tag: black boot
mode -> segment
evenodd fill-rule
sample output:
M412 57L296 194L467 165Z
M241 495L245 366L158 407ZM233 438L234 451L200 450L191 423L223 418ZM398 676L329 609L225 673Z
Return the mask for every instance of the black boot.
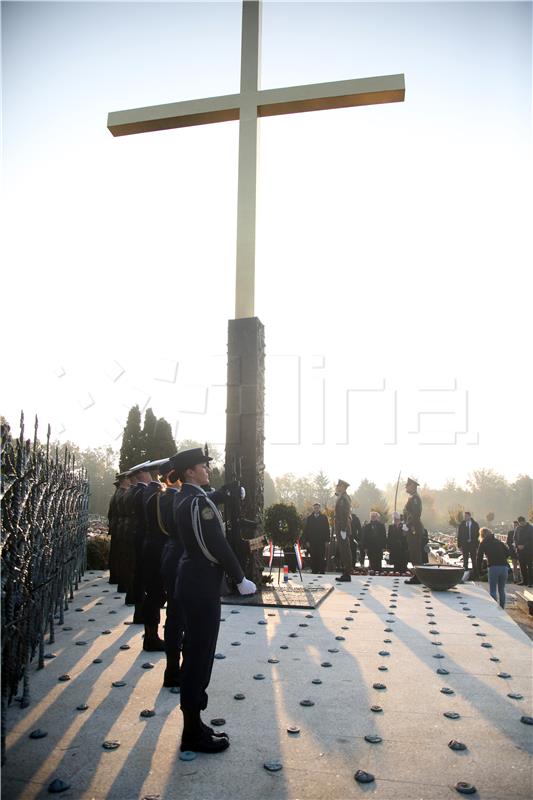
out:
M405 584L409 584L413 585L417 584L421 584L421 582L415 574L409 579L404 581Z
M172 687L180 687L179 657L174 654L171 655L167 653L166 660L166 666L164 674L164 678L163 687L171 688Z
M133 624L144 624L144 609L142 603L136 603L135 606L133 618ZM127 598L126 599L126 605L128 605Z
M216 753L225 750L229 745L229 739L225 736L217 736L210 733L204 726L200 717L200 711L186 711L182 709L184 724L180 749L182 751L188 751L208 753Z
M143 651L154 652L164 652L165 648L165 645L163 640L158 637L158 624L152 625L145 624L145 632L143 646Z
M351 578L350 574L346 573L345 573L338 577L336 579L337 582L351 582Z

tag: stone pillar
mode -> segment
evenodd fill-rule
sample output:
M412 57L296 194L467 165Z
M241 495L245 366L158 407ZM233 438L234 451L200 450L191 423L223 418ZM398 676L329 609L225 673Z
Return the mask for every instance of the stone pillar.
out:
M263 521L264 493L264 415L265 359L264 326L257 317L229 320L228 337L228 355L226 427L226 465L231 466L235 457L241 461L241 481L246 490L246 497L243 509L243 518ZM243 531L243 537L250 538L259 535L263 526L256 533Z

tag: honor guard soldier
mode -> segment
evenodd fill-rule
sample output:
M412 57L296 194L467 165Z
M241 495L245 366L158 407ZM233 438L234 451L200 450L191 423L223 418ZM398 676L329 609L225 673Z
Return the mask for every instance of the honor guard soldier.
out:
M404 508L403 514L404 520L403 529L406 535L409 557L413 567L422 563L424 528L421 520L422 506L422 502L420 497L417 492L418 482L412 478L408 478L405 489L410 496ZM408 584L419 584L420 582L414 571L413 576L404 582Z
M127 474L131 484L124 497L124 504L126 515L126 540L125 555L127 590L125 601L126 605L135 605L133 620L134 624L143 624L143 606L144 594L142 586L142 576L141 569L143 544L146 525L145 521L143 497L146 487L152 484L151 491L159 491L160 485L156 479L157 473L150 473L151 462L147 461L132 467Z
M257 586L245 577L239 562L226 540L223 520L216 506L202 487L209 484L208 458L199 447L181 452L171 458L170 462L182 484L179 502L175 506L175 521L185 551L179 563L176 590L184 622L183 660L180 673L181 695L181 708L183 715L183 727L181 750L212 753L224 750L230 745L227 735L218 735L201 721L200 712L206 709L208 700L206 691L210 681L220 621L220 598L222 578L225 572L234 581L240 594L254 594Z
M183 546L178 533L174 517L174 507L179 503L181 484L171 463L168 459L166 464L161 467L161 480L167 489L156 496L156 510L159 528L167 537L162 551L160 565L160 576L167 601L164 631L164 641L166 657L166 666L163 683L163 687L180 687L180 658L183 640L183 619L175 591L178 567L179 562L183 553Z
M143 650L151 652L165 651L164 641L158 637L158 629L160 618L160 609L164 606L166 597L160 573L161 555L168 537L167 533L160 528L158 509L159 499L164 492L164 487L159 481L153 480L142 490L142 499L144 515L144 533L141 544L140 575L143 597L143 615L145 631L143 645ZM146 467L152 476L159 475L168 464L168 459L150 462Z
M116 504L117 518L115 539L116 543L114 559L117 582L117 592L122 593L126 593L128 589L127 562L126 550L127 532L128 523L125 502L126 495L131 484L126 471L126 473L122 473L121 484L123 484L123 490L121 494L117 495Z
M353 562L350 544L351 530L351 501L346 491L349 485L346 481L339 479L335 491L337 498L335 509L334 525L342 571L341 576L335 579L340 582L351 582L352 562Z
M119 552L119 520L120 520L118 503L120 498L129 486L129 482L126 477L126 473L121 473L116 475L114 483L115 489L110 501L108 511L108 530L110 538L109 561L109 570L110 574L109 579L109 584L117 584L119 580L117 559Z

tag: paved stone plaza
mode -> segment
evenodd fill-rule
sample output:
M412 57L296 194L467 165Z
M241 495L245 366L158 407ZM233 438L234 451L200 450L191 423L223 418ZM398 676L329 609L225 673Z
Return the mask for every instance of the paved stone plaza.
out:
M73 800L141 800L148 797L163 800L308 800L368 797L400 800L454 798L458 781L476 785L478 797L488 800L529 799L533 794L531 762L533 727L521 722L521 717L532 714L531 640L478 584L468 583L445 593L433 593L391 577L354 577L351 584L341 584L315 609L299 609L223 606L221 631L210 690L210 704L204 720L222 716L232 743L228 751L215 756L199 755L191 762L178 760L181 723L178 695L161 688L165 655L142 652L141 627L127 624L132 612L108 584L105 573L87 573L48 652L56 654L41 672L32 667L30 707L23 709L13 702L8 715L7 760L3 770L3 800L27 800L49 797L48 786L56 777L71 785L61 796ZM361 785L353 779L357 769L373 773L375 782ZM447 745L453 738L466 745L466 750L452 751ZM282 770L269 773L263 764L281 761ZM105 740L119 740L120 746L112 751L102 748ZM48 732L44 738L28 738L36 728ZM155 709L155 716L141 717L143 709ZM365 736L381 736L377 744L365 740ZM457 712L459 719L446 718L444 712ZM299 734L288 733L288 726L299 726ZM125 681L126 686L112 687L115 681Z

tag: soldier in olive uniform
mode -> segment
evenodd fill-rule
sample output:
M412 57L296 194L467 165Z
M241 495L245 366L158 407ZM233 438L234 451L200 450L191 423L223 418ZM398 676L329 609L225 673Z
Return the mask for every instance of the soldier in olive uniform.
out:
M340 582L351 582L351 576L353 559L350 546L351 528L351 501L349 496L346 491L349 485L346 481L339 479L335 491L337 498L335 509L334 527L337 540L342 573L336 580Z
M422 563L423 544L424 534L424 527L421 520L422 506L422 502L420 497L417 492L418 482L412 478L408 478L405 488L406 492L410 495L403 512L404 522L403 529L406 535L409 557L409 559L413 567ZM414 572L412 577L404 582L408 584L419 584L420 581Z

